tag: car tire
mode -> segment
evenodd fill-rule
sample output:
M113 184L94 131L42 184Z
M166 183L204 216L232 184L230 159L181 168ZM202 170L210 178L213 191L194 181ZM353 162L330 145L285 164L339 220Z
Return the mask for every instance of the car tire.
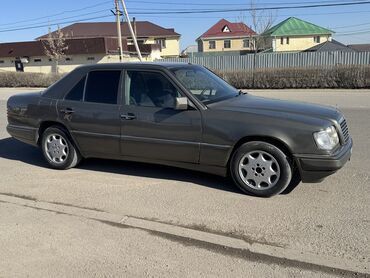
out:
M230 173L236 185L244 192L250 195L261 197L270 197L279 194L285 190L291 182L293 175L293 168L289 158L284 152L272 144L260 141L253 141L242 144L233 154L230 165Z
M63 170L72 168L76 166L81 160L81 156L70 138L67 131L57 126L53 126L46 129L42 135L41 146L42 151L45 158L51 168Z
M302 180L301 179L300 173L298 169L294 169L292 176L292 178L289 184L286 189L282 192L280 193L284 195L290 194L293 190L294 191L296 187L300 184Z

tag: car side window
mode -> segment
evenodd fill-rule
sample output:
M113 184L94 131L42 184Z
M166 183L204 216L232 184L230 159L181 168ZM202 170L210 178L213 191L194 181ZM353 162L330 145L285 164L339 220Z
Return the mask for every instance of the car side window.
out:
M176 98L180 96L180 94L173 84L162 74L157 72L143 71L127 71L125 83L126 99L126 103L129 103L131 105L150 107L173 108L176 102Z
M68 93L65 98L66 100L81 101L83 100L83 94L85 85L86 77L85 75Z
M88 77L86 84L85 96L84 101L89 102L108 104L117 104L118 96L118 91L121 73L121 71L117 70L103 70L101 71L95 71L89 72Z

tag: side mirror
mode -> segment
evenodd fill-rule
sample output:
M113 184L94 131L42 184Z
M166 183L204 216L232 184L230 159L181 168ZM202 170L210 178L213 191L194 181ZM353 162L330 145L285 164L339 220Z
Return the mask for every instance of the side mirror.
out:
M188 108L188 98L184 97L177 97L176 99L175 110L187 110Z

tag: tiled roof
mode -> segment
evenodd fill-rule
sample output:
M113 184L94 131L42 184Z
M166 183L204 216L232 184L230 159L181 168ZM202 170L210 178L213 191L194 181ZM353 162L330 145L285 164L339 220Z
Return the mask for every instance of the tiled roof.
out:
M87 22L85 23L76 23L65 27L61 29L65 37L72 38L82 38L105 37L117 37L117 27L115 22ZM150 22L146 21L135 21L137 37L178 37L181 35L177 33L171 28L167 29ZM127 22L123 22L121 25L122 37L131 37L128 26ZM43 39L47 38L48 34L46 34L36 39Z
M353 45L348 45L349 48L350 46L350 48L360 52L370 52L370 44L351 44Z
M118 43L117 44L117 39L105 38L89 38L87 39L66 39L66 45L68 46L68 50L66 50L66 55L91 54L98 54L102 53L105 54L111 51L116 51ZM42 41L29 41L25 42L0 43L0 57L25 57L44 56L45 54L44 46ZM127 42L123 41L123 45L124 51L127 51Z
M335 40L331 40L333 41L327 41L310 48L304 51L305 52L331 52L335 51L346 52L356 52L356 51L339 42Z
M232 23L224 19L222 19L219 21L204 33L197 39L211 38L226 37L239 37L252 36L257 34L250 28L245 24L241 22L237 23ZM227 32L223 31L225 27L230 31Z
M287 19L274 26L265 32L264 31L263 35L268 36L290 36L299 35L330 35L334 33L334 32L330 30L308 22L294 17L291 17Z

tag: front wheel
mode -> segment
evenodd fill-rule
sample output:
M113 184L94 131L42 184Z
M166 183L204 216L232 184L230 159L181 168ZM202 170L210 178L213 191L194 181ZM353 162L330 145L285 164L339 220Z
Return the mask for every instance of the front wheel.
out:
M261 197L269 197L281 193L287 188L291 181L293 173L292 166L286 154L274 145L264 142L255 141L251 142L248 142L240 146L235 152L232 157L230 165L230 172L233 179L237 186L245 193Z
M66 132L61 128L53 126L46 129L42 136L41 148L44 156L46 160L51 167L55 169L68 169L76 166L81 160L81 156L70 139Z

